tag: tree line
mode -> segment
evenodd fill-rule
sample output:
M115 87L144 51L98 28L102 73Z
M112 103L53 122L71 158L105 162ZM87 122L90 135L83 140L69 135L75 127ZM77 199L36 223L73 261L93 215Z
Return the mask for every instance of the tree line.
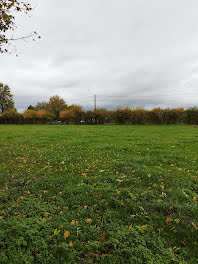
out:
M151 110L148 110L141 108L132 109L128 107L120 108L113 110L108 110L103 108L95 110L85 110L79 105L68 105L64 100L58 96L53 96L46 102L40 102L34 106L30 105L22 114L17 112L14 106L13 96L10 91L9 87L0 83L0 124L51 124L59 122L66 124L102 124L106 123L127 124L198 124L198 109L197 107L185 109L183 108L171 108L163 109L158 107Z

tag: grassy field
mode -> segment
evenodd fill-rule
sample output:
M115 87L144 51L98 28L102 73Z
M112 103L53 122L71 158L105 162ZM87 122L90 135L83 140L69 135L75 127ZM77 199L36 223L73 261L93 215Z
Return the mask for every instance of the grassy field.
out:
M1 203L0 212L0 263L22 264L97 263L125 264L129 263L146 264L157 264L176 263L189 264L198 263L198 128L191 126L116 126L111 125L97 126L64 126L32 125L17 126L13 125L0 125L0 176L1 192L0 199Z

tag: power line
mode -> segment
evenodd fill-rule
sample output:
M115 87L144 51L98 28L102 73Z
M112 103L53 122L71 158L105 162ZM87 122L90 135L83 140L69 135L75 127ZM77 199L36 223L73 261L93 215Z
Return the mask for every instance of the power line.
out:
M138 97L153 97L168 96L179 96L177 95L185 96L189 96L198 95L198 93L185 93L181 94L177 93L179 94L158 94L142 95L96 95L99 97L103 97L108 98L106 97L117 98L123 98Z

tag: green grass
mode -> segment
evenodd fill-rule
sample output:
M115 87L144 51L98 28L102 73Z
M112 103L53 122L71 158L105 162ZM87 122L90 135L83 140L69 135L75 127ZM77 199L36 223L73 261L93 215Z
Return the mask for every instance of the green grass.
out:
M0 125L0 177L1 191L0 200L1 204L0 211L1 215L0 226L0 263L23 264L40 263L38 264L79 263L159 264L172 263L189 264L198 263L198 128L191 126L123 126L106 125L96 126L68 126L26 125L22 126L10 125Z

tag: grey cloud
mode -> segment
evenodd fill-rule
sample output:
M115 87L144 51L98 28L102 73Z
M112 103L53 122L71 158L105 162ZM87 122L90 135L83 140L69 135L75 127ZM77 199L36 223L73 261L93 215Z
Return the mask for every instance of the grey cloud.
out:
M8 83L15 95L16 107L22 111L30 104L34 104L38 101L47 100L51 95L58 94L64 98L68 103L80 103L86 108L93 108L93 95L98 94L98 107L137 106L150 108L157 106L170 107L191 106L197 104L198 90L198 53L197 49L198 43L197 27L198 21L197 12L198 2L193 0L168 0L164 1L154 0L107 0L61 0L57 1L51 0L30 0L35 8L30 19L24 16L16 18L19 28L15 35L25 34L37 29L42 36L40 41L27 43L20 41L16 43L19 55L18 59L13 55L0 55L0 81ZM119 96L114 99L109 96Z

